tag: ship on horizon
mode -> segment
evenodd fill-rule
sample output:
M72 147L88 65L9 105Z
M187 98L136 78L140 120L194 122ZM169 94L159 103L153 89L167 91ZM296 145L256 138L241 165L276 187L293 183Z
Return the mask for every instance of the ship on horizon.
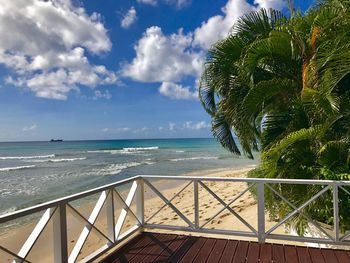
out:
M61 139L52 139L49 141L54 142L63 142L63 140Z

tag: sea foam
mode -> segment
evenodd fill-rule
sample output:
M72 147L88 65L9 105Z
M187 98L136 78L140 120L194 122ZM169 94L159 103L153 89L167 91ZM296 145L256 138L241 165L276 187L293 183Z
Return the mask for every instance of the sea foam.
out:
M71 162L80 160L84 160L87 158L85 157L79 157L75 158L62 158L50 159L46 159L30 160L28 162L40 163L49 162L55 163L58 162Z
M183 161L198 160L217 160L220 158L218 157L212 157L208 156L204 156L202 157L196 157L180 158L172 159L169 161L176 162Z
M0 172L5 172L17 170L26 169L37 167L34 165L28 165L26 166L20 166L10 167L0 168Z
M14 160L31 159L38 159L49 158L53 158L56 156L53 154L51 154L49 155L30 156L0 156L0 160Z
M96 171L96 174L101 175L111 175L118 174L124 170L128 168L137 166L142 165L142 163L134 162L130 162L128 163L112 164L105 167Z
M160 148L157 146L153 147L132 147L119 149L105 150L98 150L88 151L88 153L102 153L119 154L131 154L142 153L146 151L158 150Z

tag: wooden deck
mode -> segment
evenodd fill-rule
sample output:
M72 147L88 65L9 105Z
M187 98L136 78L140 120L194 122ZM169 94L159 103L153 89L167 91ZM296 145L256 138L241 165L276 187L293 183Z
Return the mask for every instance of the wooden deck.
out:
M315 263L350 263L350 251L311 248L274 244L260 244L255 242L239 241L222 239L174 235L170 234L148 233L144 233L137 236L102 262L107 263L132 262L202 262L240 262L259 263L268 262Z

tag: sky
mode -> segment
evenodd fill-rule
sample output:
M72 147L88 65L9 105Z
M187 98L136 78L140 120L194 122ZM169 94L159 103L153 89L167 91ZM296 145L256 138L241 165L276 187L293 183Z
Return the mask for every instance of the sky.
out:
M180 138L211 137L210 118L203 109L198 99L198 81L202 72L205 55L212 44L226 36L237 19L246 13L261 8L274 8L287 13L286 0L100 0L0 0L0 141L49 140L54 137L69 140L104 139L163 138ZM294 5L303 12L314 2L310 0L295 0Z

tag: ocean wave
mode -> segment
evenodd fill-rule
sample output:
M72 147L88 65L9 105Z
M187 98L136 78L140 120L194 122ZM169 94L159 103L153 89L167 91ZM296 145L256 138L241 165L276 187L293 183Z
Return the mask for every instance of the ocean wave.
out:
M111 175L118 174L124 170L128 168L137 166L142 165L142 163L134 162L130 162L128 163L112 164L107 166L107 167L97 170L95 173L99 175Z
M80 160L84 160L87 158L85 157L79 157L75 158L65 158L47 159L35 160L31 160L28 162L42 163L47 162L51 162L55 163L58 162L71 162Z
M174 152L179 153L184 153L186 151L181 150L177 150Z
M220 158L218 157L212 157L208 156L204 156L202 157L196 157L180 158L172 159L169 161L176 162L183 161L198 160L217 160Z
M153 147L137 147L123 148L123 150L128 151L138 151L153 150L157 150L160 148L157 146Z
M25 166L21 166L11 167L0 168L0 172L6 172L16 170L27 169L37 167L34 165L29 165Z
M38 159L49 158L53 158L56 156L53 154L51 154L49 155L30 156L0 156L0 160L14 160L31 159Z
M102 153L119 154L132 154L139 153L143 153L146 151L157 150L160 148L157 146L153 147L132 147L120 149L104 150L92 150L87 152L90 153Z

